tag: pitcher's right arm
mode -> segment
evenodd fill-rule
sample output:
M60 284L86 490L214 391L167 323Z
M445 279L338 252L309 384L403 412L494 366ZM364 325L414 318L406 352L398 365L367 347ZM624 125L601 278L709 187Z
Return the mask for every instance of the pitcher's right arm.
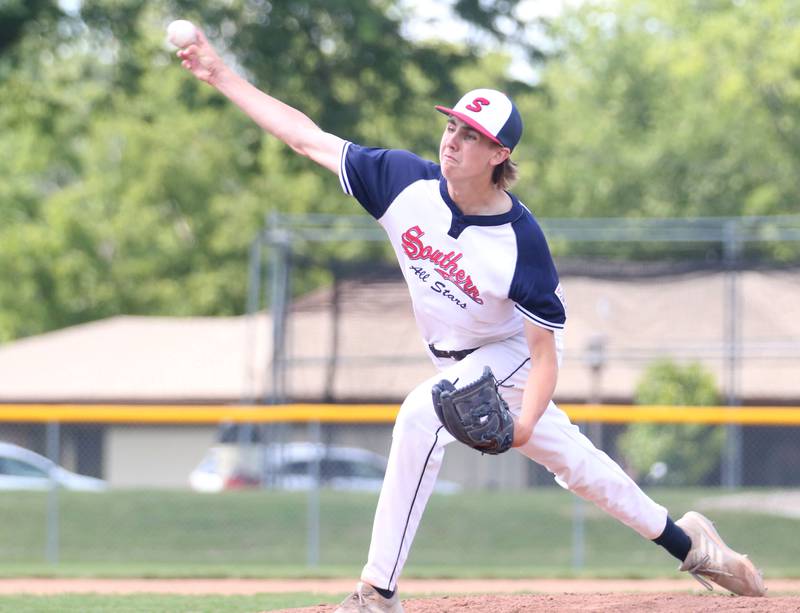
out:
M210 44L202 32L198 30L196 43L178 51L177 55L182 59L182 65L199 79L209 83L240 108L264 130L287 144L295 151L338 175L341 151L344 141L339 137L321 130L310 118L300 111L263 92L235 73L225 64Z

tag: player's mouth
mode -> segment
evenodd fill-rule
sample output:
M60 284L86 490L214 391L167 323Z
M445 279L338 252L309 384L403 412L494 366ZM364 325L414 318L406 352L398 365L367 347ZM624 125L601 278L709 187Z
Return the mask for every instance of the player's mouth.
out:
M442 155L442 160L448 162L452 164L457 164L458 160L454 157L450 155L446 154Z

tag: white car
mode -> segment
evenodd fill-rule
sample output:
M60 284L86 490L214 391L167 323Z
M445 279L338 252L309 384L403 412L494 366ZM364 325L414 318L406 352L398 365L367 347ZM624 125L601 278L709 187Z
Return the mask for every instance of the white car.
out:
M85 491L103 491L109 489L106 481L92 477L74 473L60 466L49 459L25 448L10 443L0 442L0 490L48 490L54 485L68 490Z
M386 468L386 457L364 449L299 442L264 446L256 444L221 444L210 448L198 466L190 475L190 485L194 490L204 492L218 492L222 490L261 487L292 491L308 491L318 482L314 473L317 469L319 486L337 490L378 492L381 488ZM461 486L452 482L441 480L436 485L436 492L447 493L458 491Z

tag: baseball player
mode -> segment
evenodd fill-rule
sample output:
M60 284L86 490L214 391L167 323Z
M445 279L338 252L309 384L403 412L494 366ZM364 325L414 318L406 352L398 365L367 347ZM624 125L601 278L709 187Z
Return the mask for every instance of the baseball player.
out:
M491 434L500 442L494 453L511 447L550 470L559 484L594 504L680 560L680 570L690 572L711 590L709 580L739 595L760 596L766 593L760 573L748 559L727 547L708 519L692 511L673 523L666 509L649 498L615 462L593 445L552 401L562 351L562 335L566 319L564 295L544 236L532 213L507 189L517 175L510 157L522 134L523 120L510 98L498 91L482 88L467 93L452 108L436 106L445 117L437 164L405 151L364 147L323 131L303 113L257 89L226 66L201 32L196 43L178 52L184 67L225 95L270 134L337 175L345 193L356 198L386 231L408 286L420 332L439 374L415 387L402 404L394 428L387 470L376 510L367 562L354 592L335 610L339 613L403 611L396 587L443 459L445 446L456 439L436 413L463 386L468 393L488 372L495 380L490 390L478 390L488 403L507 408L509 428ZM485 415L479 420L487 430L498 418ZM474 394L449 405L474 405Z

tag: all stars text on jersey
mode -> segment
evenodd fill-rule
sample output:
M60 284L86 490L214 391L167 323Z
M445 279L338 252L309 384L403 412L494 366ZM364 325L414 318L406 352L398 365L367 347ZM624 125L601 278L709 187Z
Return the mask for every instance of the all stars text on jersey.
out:
M435 271L444 279L452 283L468 297L478 304L484 304L479 290L470 277L458 263L464 254L453 251L445 252L424 244L421 239L425 234L418 225L407 229L401 236L403 249L410 260L429 260L436 265Z
M434 292L443 296L462 309L467 309L467 304L461 300L448 289L446 287L444 282L440 281L436 281L428 287ZM426 284L427 284L430 277L430 273L426 271L420 266L411 266L410 268L418 278Z

